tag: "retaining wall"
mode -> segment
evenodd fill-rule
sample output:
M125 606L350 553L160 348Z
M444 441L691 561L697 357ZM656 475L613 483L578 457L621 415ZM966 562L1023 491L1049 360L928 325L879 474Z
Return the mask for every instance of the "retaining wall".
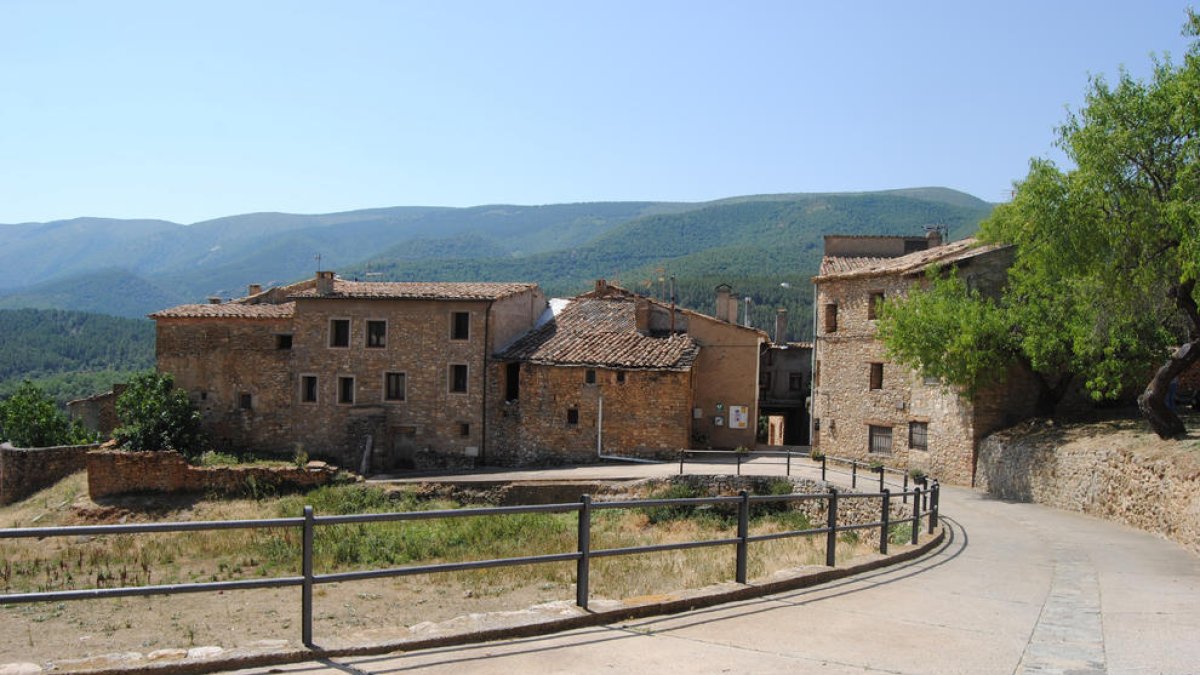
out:
M305 468L244 466L198 467L189 465L182 455L173 451L134 452L121 450L103 449L86 453L89 493L92 499L130 493L214 493L228 495L247 495L312 488L328 483L337 469L316 461Z
M8 504L22 499L37 491L54 483L69 475L85 468L87 452L98 445L66 446L43 448L16 448L5 442L0 447L0 504Z

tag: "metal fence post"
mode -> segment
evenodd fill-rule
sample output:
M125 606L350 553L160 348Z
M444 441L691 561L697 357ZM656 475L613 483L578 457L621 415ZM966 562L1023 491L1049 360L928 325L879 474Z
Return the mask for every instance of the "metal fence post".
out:
M938 507L940 496L940 484L936 481L934 481L931 491L928 530L929 534L933 534L934 530L938 523Z
M857 488L857 474L858 464L856 460L852 462L852 488Z
M310 648L314 647L312 618L313 614L313 554L314 522L313 507L305 505L304 510L304 519L302 539L302 641L305 646Z
M920 516L922 501L922 490L918 485L914 490L913 510L911 528L911 543L915 546L918 542L918 538L920 526Z
M749 492L742 489L739 493L740 498L738 520L738 542L736 546L736 583L746 584L747 570L749 523Z
M882 491L881 505L882 503L880 540L879 549L880 554L886 555L888 551L889 522L890 518L890 491L885 488Z
M884 482L885 470L881 469L879 473L879 490L883 492L885 483Z
M907 472L903 475L903 483L902 502L907 505L908 498L907 500L908 495L907 495L909 484L909 476Z
M837 497L838 493L836 487L830 487L829 491L827 515L827 536L826 565L830 567L835 566L836 557L837 513Z
M792 453L791 453L790 449L786 451L787 453L786 476L790 477L790 473Z
M576 604L583 609L588 609L588 603L590 579L590 527L591 497L587 494L580 496L580 506L578 514L578 550L580 556L577 562L577 591Z
M736 455L737 461L737 475L739 476L741 475L742 453L734 451Z
M684 471L684 467L685 451L681 449L680 453L679 468L679 475L683 475Z
M822 482L826 482L826 477L827 459L826 455L821 455L821 478Z

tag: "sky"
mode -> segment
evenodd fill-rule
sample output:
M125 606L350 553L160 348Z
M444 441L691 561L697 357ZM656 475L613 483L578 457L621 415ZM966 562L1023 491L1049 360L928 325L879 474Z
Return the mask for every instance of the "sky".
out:
M993 202L1006 200L1034 156L1063 160L1054 147L1055 129L1082 103L1091 75L1114 80L1123 64L1135 77L1148 74L1155 54L1181 59L1189 43L1181 34L1188 4L1173 0L1059 0L980 2L562 0L290 1L128 1L0 0L0 223L41 222L78 217L155 218L187 223L248 212L322 213L398 205L457 206L632 200L701 201L745 194L876 190L924 186L947 186Z

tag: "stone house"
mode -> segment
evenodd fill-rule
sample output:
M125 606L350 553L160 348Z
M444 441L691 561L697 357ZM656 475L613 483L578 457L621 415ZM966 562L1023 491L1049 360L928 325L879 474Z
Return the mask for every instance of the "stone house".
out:
M890 466L922 469L948 483L969 484L973 483L978 442L988 433L1032 414L1037 386L1029 374L1014 368L1000 383L968 399L957 390L918 376L913 370L888 361L882 344L876 338L876 308L881 299L897 296L922 283L931 266L954 267L969 285L986 293L1000 291L1013 258L1012 247L982 246L972 239L943 244L936 232L926 237L825 237L825 254L814 282L815 335L812 386L813 445L827 454L870 461L877 459Z
M599 280L594 291L566 301L542 325L496 355L491 382L492 418L488 426L495 434L493 461L514 464L596 461L605 456L672 458L678 449L688 447L753 448L757 415L757 359L766 334L722 319L660 303Z
M253 285L249 296L231 301L179 306L150 315L156 321L158 370L169 372L200 408L208 431L219 448L289 454L301 451L372 473L401 468L476 464L488 460L486 414L490 355L503 349L534 326L548 304L535 283L406 283L345 281L324 270L315 279L265 291Z

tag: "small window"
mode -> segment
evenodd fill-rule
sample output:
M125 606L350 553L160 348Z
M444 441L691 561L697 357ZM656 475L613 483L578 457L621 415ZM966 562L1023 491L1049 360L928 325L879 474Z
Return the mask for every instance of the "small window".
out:
M239 398L239 405L242 410L251 410L253 402L251 393L240 393Z
M884 293L881 291L878 291L870 293L867 309L867 318L870 320L874 320L878 318L878 311L884 299Z
M570 408L567 412L567 425L577 425L579 420L579 413L578 409L574 408Z
M371 348L386 348L387 325L386 321L366 321L366 347Z
M588 369L585 374L585 384L596 384L596 371L593 369Z
M355 381L353 377L339 377L338 382L338 403L349 405L354 403L355 389Z
M276 350L288 350L292 349L293 343L293 338L292 334L278 334L275 336Z
M405 373L393 372L389 372L385 374L385 380L384 401L390 401L397 402L406 400L406 377Z
M301 377L301 402L308 403L316 403L318 399L318 380L317 376L307 375Z
M870 377L869 388L872 390L877 390L882 389L883 381L883 363L870 363Z
M330 339L329 343L330 347L341 348L347 348L350 344L350 319L332 319L330 322Z
M471 425L468 423L459 423L459 435L462 437L470 437L470 429Z
M818 387L820 384L821 361L814 361L813 382L813 387Z
M470 335L470 312L452 312L452 330L451 339L456 340L468 340Z
M869 453L890 454L892 449L892 427L869 425Z
M618 371L616 374L616 382L620 384L625 383L626 379L626 373L623 371Z
M837 331L838 325L838 305L835 303L830 303L825 305L824 322L824 328L826 333L832 333Z
M468 367L464 364L452 364L450 367L450 391L453 393L466 393L468 390Z
M801 391L803 388L803 375L800 373L789 373L789 391Z
M928 450L928 422L918 422L914 421L909 423L909 444L910 448L920 450Z
M511 362L506 365L506 388L505 401L517 401L520 397L520 362Z

